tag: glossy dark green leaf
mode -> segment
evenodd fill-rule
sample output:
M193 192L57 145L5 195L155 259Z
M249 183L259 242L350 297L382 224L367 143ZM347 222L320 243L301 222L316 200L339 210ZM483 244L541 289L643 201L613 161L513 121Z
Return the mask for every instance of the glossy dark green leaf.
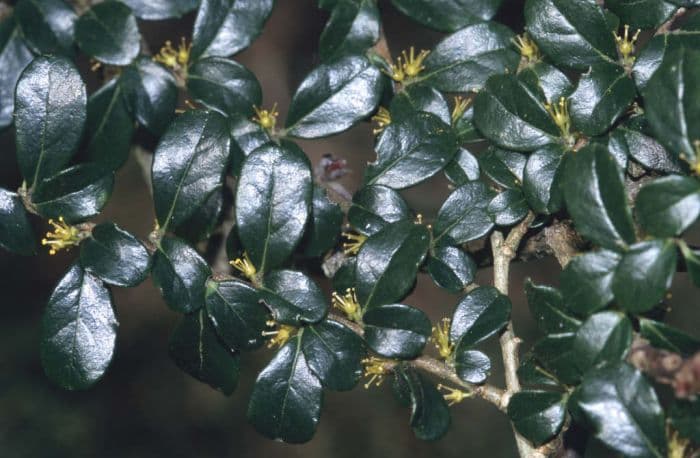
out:
M484 140L482 135L475 126L473 120L474 113L473 104L470 105L459 118L452 122L454 130L460 144L465 143L472 143Z
M21 198L17 194L4 189L0 188L0 247L17 254L26 255L32 255L36 253L36 243L33 236L33 231L29 221L28 214L24 207Z
M209 197L222 186L223 177L227 163L230 139L226 119L217 113L191 110L186 112L175 119L163 136L155 151L152 169L153 193L157 218L162 230L177 228L191 216L199 207L203 206Z
M347 289L355 287L355 279L356 257L345 257L340 266L333 277L332 282L333 290L339 292L346 292Z
M532 351L535 358L544 368L550 374L556 378L559 382L570 385L578 383L581 375L576 363L576 357L573 351L573 347L576 334L572 333L564 333L562 334L551 334L537 341L533 347Z
M277 270L266 275L263 280L263 288L259 291L264 302L271 310L274 318L278 323L297 325L301 323L315 323L321 320L326 314L328 310L328 304L322 292L312 279L300 272L288 270Z
M73 223L83 221L99 214L111 195L114 183L114 173L96 164L87 163L71 167L52 177L38 183L35 191L32 195L32 203L39 214L47 218L56 218L63 216L67 222Z
M178 92L173 74L165 68L147 57L142 56L126 69L120 79L126 98L136 120L156 136L161 136L174 117L178 96Z
M535 41L541 51L557 65L580 69L584 69L593 64L616 61L617 55L614 38L608 27L603 10L599 5L592 1L586 0L528 0L525 5L525 19L527 32Z
M191 60L195 60L204 56L215 56L226 57L237 53L250 45L255 38L260 34L266 21L270 14L274 5L274 0L202 0L195 21L192 42Z
M305 153L293 143L286 142L279 145L271 144L261 147L247 157L243 165L237 187L235 206L236 220L241 241L251 259L259 271L267 271L282 264L289 256L301 239L307 221L311 212L312 188L310 165Z
M549 386L558 387L559 383L555 376L539 365L535 358L532 354L528 354L521 362L517 372L518 377L521 383L526 386Z
M504 150L497 148L490 148L478 156L478 160L480 168L488 177L499 185L505 188L520 188L522 184L524 169L528 158L525 154Z
M518 151L531 151L551 143L555 143L560 134L550 115L544 107L544 101L540 96L514 75L497 75L490 78L483 89L476 97L474 107L474 116L475 124L486 137L501 147Z
M458 30L465 26L491 19L497 11L503 0L392 0L393 5L403 13L420 23L436 30L447 32Z
M479 163L475 156L465 148L460 148L455 156L449 164L445 167L444 172L446 176L451 183L458 186L465 184L470 181L478 180L480 175Z
M206 291L206 306L207 314L219 337L229 348L239 350L252 350L260 347L265 342L262 333L267 329L266 324L269 318L270 314L261 301L261 297L257 290L245 283L235 280L229 280L217 282L209 280Z
M328 60L349 54L360 54L372 46L379 39L380 21L378 6L374 0L341 0L334 6L330 17L320 37L320 55L323 60Z
M429 319L423 311L407 305L399 304L391 304L377 306L369 309L363 316L364 330L364 338L368 346L377 353L388 358L411 359L421 354L431 334L431 324Z
M691 280L696 286L700 287L700 251L694 251L685 246L682 243L680 247L684 257L685 263L687 268L688 274Z
M240 115L234 115L229 117L231 141L230 162L230 173L234 176L239 176L242 164L247 156L260 146L271 141L269 134L258 124L254 122L248 117Z
M451 113L447 101L443 95L432 86L420 85L411 85L396 94L391 101L390 108L392 124L404 119L412 117L414 111L423 111L433 114L446 124L451 124Z
M657 140L665 146L671 154L678 155L683 154L686 160L693 164L697 159L694 142L700 139L700 107L696 102L700 94L700 52L682 47L667 53L662 63L648 83L643 91L647 118L655 133Z
M570 113L573 127L583 133L590 136L600 135L609 129L613 124L629 107L637 95L634 84L623 68L611 63L595 64L581 78L576 89L570 96Z
M696 443L700 442L700 401L696 400L692 401L678 400L671 404L668 412L668 416L673 426L683 438L688 438Z
M74 55L74 28L77 17L73 9L63 0L21 0L16 3L14 10L16 20L28 45L38 54L51 54L58 53L70 56Z
M537 285L528 279L525 284L525 290L530 310L540 330L546 334L553 334L569 332L575 332L582 323L571 312L567 306L560 291L552 287L541 285Z
M685 355L691 355L700 350L700 340L664 323L645 318L641 318L639 322L639 331L641 336L649 341L652 346L658 348Z
M296 90L290 105L286 123L286 133L292 136L302 138L317 138L339 133L348 129L373 112L380 101L382 84L382 76L380 70L371 64L367 58L359 56L348 56L318 66L308 74Z
M196 8L199 4L199 0L121 0L132 9L134 15L140 19L149 20L160 20L180 17Z
M61 57L38 57L23 72L17 84L15 99L15 121L17 154L19 167L26 182L30 186L58 173L73 155L80 141L86 116L86 108L87 98L85 88L77 69L70 61Z
M605 248L619 250L635 240L635 233L624 187L622 173L615 161L605 148L596 144L591 144L567 159L564 174L564 193L568 210L573 219L576 229L581 235Z
M401 366L398 370L398 375L407 389L410 401L411 413L410 423L416 437L422 440L437 440L446 433L450 425L450 416L448 407L442 395L432 382L408 366Z
M41 361L46 375L55 383L66 389L73 390L87 389L96 383L104 374L113 358L118 324L114 314L110 292L101 281L86 272L75 263L60 281L50 297L42 319L41 340Z
M433 249L428 258L427 266L428 272L435 283L450 292L455 293L459 293L474 280L477 268L476 263L461 248L441 244Z
M256 381L250 398L247 415L249 420L258 432L271 439L292 443L301 443L309 441L314 435L320 416L323 393L321 383L309 366L307 358L302 349L301 336L297 336L284 345L267 366L259 375ZM309 332L303 329L300 333Z
M460 343L456 348L454 354L454 365L456 373L460 379L468 383L479 384L484 382L490 374L491 368L491 363L489 357L480 351L476 350L470 350L468 345L464 345Z
M131 234L109 221L95 226L91 232L91 236L82 242L80 248L80 264L87 271L108 283L116 286L129 287L136 286L146 278L150 265L150 256L143 244Z
M565 302L570 309L582 316L587 316L603 308L613 300L612 283L615 270L620 260L620 255L611 251L601 250L596 252L591 252L576 256L565 267L560 277L561 288Z
M513 32L501 24L489 22L475 24L464 28L443 39L433 50L425 60L425 68L416 79L445 92L463 92L476 91L482 88L490 76L514 71L518 64L519 56L513 49L511 41L514 36Z
M512 225L525 218L529 210L527 202L521 190L515 189L508 189L498 194L492 199L487 208L488 213L497 225L506 226Z
M574 91L574 87L566 74L555 67L545 62L540 61L530 64L519 71L518 76L521 81L544 96L544 99L551 103L557 103L563 97L567 98Z
M89 56L105 64L123 66L130 64L139 54L141 37L136 20L129 7L118 1L111 0L94 5L79 17L75 25L75 39L82 51Z
M484 340L498 332L506 325L509 319L512 306L508 297L500 294L496 288L489 286L481 286L466 294L459 302L452 318L450 332L450 340L466 348L470 347Z
M563 202L563 193L561 185L566 151L563 147L556 145L549 145L536 151L529 156L524 172L522 189L529 205L536 213L550 214L558 211Z
M335 247L341 233L341 227L343 223L344 215L340 206L336 203L330 200L325 189L321 187L314 187L312 203L312 211L301 244L303 255L310 257L321 257Z
M208 107L219 111L225 115L239 114L250 117L253 112L253 106L260 106L262 99L262 90L254 74L241 64L229 59L218 57L209 57L197 61L188 68L187 85L188 91L196 101L201 103Z
M653 28L660 25L664 22L677 10L677 6L663 0L607 0L605 6L618 16L623 24L627 24L634 28Z
M353 195L352 204L347 214L348 222L356 229L360 232L366 235L371 235L377 232L391 223L411 219L410 210L407 204L401 195L396 191L388 187L376 185L363 187Z
M676 270L677 254L675 244L670 240L652 240L638 243L630 247L629 251L622 256L614 275L612 286L616 301L621 308L632 313L639 313L649 310L662 301L671 283Z
M314 374L319 378L324 387L336 391L344 391L351 390L358 382L362 374L361 360L365 354L364 344L362 338L343 325L333 320L327 320L304 329L301 341L301 345L309 367Z
M3 70L0 74L0 129L9 126L14 120L13 116L15 99L15 87L21 73L24 69L31 61L33 57L31 51L26 45L21 36L21 32L17 26L14 16L10 16L0 21L0 66Z
M377 155L377 160L367 166L365 174L365 182L370 185L382 185L397 189L402 189L420 183L438 172L454 157L458 147L456 139L451 128L434 115L426 112L418 112L388 126L384 131L376 147Z
M209 238L216 229L216 227L219 222L223 204L223 193L220 188L208 196L207 200L200 206L181 224L173 230L175 235L193 243Z
M184 316L172 334L169 344L169 354L179 368L195 378L228 395L232 394L238 383L240 368L239 358L232 349L226 347L218 337L213 326L207 316L203 308L193 313Z
M164 238L153 256L152 275L153 282L160 291L167 305L172 309L179 312L189 313L199 310L205 303L206 282L211 273L209 266L194 249L181 240L174 238Z
M627 364L621 362L616 365L605 367L590 373L585 377L575 397L576 406L592 427L595 437L611 448L626 456L643 457L665 457L667 448L663 412L653 388L641 373Z
M608 148L611 153L617 157L624 157L623 169L626 165L626 157L632 157L643 166L648 169L667 173L672 172L677 173L683 171L678 156L671 154L652 137L648 134L646 121L640 117L636 117L631 119L629 123L619 126L609 135Z
M657 237L671 237L681 234L697 220L700 215L700 181L694 178L677 175L673 175L654 180L643 186L637 197L635 210L638 221L646 232Z
M607 311L594 314L587 319L577 331L573 346L573 350L576 356L576 362L581 372L585 373L592 368L607 364L615 363L623 359L629 350L632 340L632 325L625 315L612 311Z
M438 213L433 232L435 242L447 235L456 243L463 243L483 237L493 228L494 223L487 212L487 208L494 194L482 181L474 181L463 185L455 190L444 203Z
M99 163L107 169L116 170L126 162L135 128L124 94L123 88L115 78L90 96L87 103L87 117L85 127L87 156L90 161Z
M547 442L561 431L566 417L565 398L562 393L532 390L516 392L509 401L507 413L517 431L537 447Z
M419 267L425 257L430 241L430 234L425 226L416 224L410 221L400 221L388 225L378 232L369 237L363 244L357 256L356 273L356 292L361 305L368 308L379 305L393 303L404 298L414 285Z

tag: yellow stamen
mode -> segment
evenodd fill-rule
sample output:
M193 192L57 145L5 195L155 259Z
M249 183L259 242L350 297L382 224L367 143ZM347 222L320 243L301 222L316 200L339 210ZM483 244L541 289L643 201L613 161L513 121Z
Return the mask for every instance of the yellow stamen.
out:
M696 140L693 142L695 150L695 158L694 162L690 164L692 171L695 175L700 176L700 140ZM687 156L685 154L681 154L681 158L683 159Z
M102 63L94 59L90 59L90 63L91 65L90 70L93 72L95 72L101 68L102 64Z
M571 122L568 107L568 100L562 96L559 100L558 104L545 103L545 108L559 129L564 138L570 139L571 135L570 132L571 126Z
M421 225L423 224L423 215L419 213L416 216L415 221L414 219L414 224Z
M680 437L678 431L673 430L669 423L666 427L666 433L668 440L668 458L682 458L686 457L687 448L690 444L689 439Z
M189 61L190 54L192 43L188 44L187 43L184 37L182 37L177 49L173 48L171 40L166 41L158 54L154 56L154 60L170 68L175 70L186 67Z
M251 261L247 253L245 251L242 256L233 260L228 263L239 271L249 280L253 280L257 273L256 269L254 265Z
M54 228L54 232L46 232L46 238L43 238L41 242L43 246L49 246L49 255L54 255L59 251L64 249L67 250L74 246L78 246L83 239L81 232L77 227L66 224L63 217L61 216L56 223L53 219L49 219L48 223Z
M473 393L462 391L462 390L449 387L439 384L436 388L445 392L444 396L443 396L446 401L448 401L448 407L453 405L461 402L465 399L473 396Z
M377 357L370 357L364 359L361 361L364 367L364 377L369 377L369 381L364 385L365 389L369 389L374 383L378 388L383 382L384 376L391 372L391 368L393 367L393 363L389 360Z
M274 103L271 110L262 109L256 106L253 107L255 111L255 116L251 119L265 129L267 130L271 130L275 129L277 117L279 114L276 109L277 107L277 103Z
M421 50L419 54L416 56L414 47L410 47L408 53L405 49L396 60L396 64L391 64L391 72L387 73L395 82L402 82L407 79L414 78L425 68L423 63L431 51L425 50Z
M629 33L630 25L624 25L624 31L621 37L617 32L613 32L617 46L618 51L622 58L623 65L631 65L635 62L635 57L631 55L635 52L635 44L640 34L641 30L637 30L633 37L630 38Z
M453 125L460 119L470 106L470 100L464 97L460 96L456 96L454 99L454 106L453 110L451 114L451 119Z
M345 255L356 255L359 251L363 244L367 238L367 236L362 234L358 234L347 232L343 232L341 235L350 241L343 243L343 251Z
M348 288L343 296L334 291L332 294L332 302L333 306L339 309L346 314L348 318L355 322L361 322L362 318L362 309L357 299L354 288Z
M451 357L455 346L450 341L450 330L451 320L448 318L443 318L437 325L432 328L432 334L431 339L438 350L441 359L446 360Z
M527 34L522 34L524 35L519 35L514 38L513 41L520 53L522 58L524 58L528 64L537 62L540 60L540 56L538 48L536 44L529 38Z
M373 134L376 135L380 134L384 129L387 126L391 124L391 116L389 111L384 107L379 107L378 112L370 119L377 124L377 128L373 129Z
M263 331L262 336L268 337L273 336L267 343L267 348L280 348L292 337L292 333L297 329L292 326L282 324L276 329L269 331ZM266 322L267 327L273 328L277 326L277 324L274 320L270 320Z

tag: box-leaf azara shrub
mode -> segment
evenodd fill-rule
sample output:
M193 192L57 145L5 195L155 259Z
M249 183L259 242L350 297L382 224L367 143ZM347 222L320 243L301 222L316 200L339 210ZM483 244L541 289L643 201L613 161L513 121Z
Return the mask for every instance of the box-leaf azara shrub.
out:
M700 214L700 13L697 0L526 0L521 31L493 21L508 2L497 0L319 0L329 19L318 40L318 59L295 89L283 123L275 105L262 106L263 90L255 75L232 57L257 39L274 7L274 0L229 0L107 1L19 0L3 11L0 26L0 127L14 129L19 189L0 189L0 247L20 255L34 255L42 244L53 254L70 251L64 275L48 298L41 325L41 359L47 378L68 390L87 389L104 377L113 357L118 325L110 289L136 286L150 276L169 308L182 316L169 344L172 359L183 371L229 396L236 390L240 354L268 347L268 364L257 376L246 416L263 436L296 444L312 440L321 417L324 393L387 383L406 410L414 434L424 440L439 439L450 427L451 406L478 397L509 417L521 457L564 456L581 435L596 438L615 453L635 457L696 456L700 441L700 340L663 322L668 292L680 271L700 287L700 251L691 244ZM151 234L130 234L115 221L94 222L113 193L116 172L133 153L147 173L156 221ZM349 191L337 180L347 172L346 160L328 155L313 164L297 142L335 135L371 121L376 158L360 173L360 188ZM384 7L393 7L416 22L444 34L432 47L391 53L382 25ZM452 309L433 324L421 306L405 304L421 274L453 295ZM563 271L546 284L509 284L509 264L554 255ZM418 215L402 191L444 173L450 194ZM180 17L190 13L194 28L164 43L148 43L139 29L145 21ZM511 293L524 291L540 337L523 345L511 317ZM76 62L89 57L103 84L89 94ZM493 267L493 284L475 284L477 269ZM503 358L505 381L491 375L492 358ZM499 339L501 355L486 354L483 341ZM321 274L331 279L329 290L319 287ZM49 231L36 241L34 228Z

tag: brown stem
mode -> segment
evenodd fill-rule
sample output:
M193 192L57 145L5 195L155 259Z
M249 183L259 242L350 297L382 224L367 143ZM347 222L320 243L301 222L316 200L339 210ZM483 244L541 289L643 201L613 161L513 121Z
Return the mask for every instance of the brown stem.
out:
M687 9L681 6L674 14L674 15L661 25L657 30L654 35L659 35L668 33L678 19L682 17L687 11Z
M501 294L508 295L509 283L509 272L510 262L516 257L516 253L521 242L534 218L534 214L530 212L524 220L513 228L505 240L502 233L497 231L492 234L491 241L494 263L494 285ZM519 355L518 348L521 341L514 333L512 319L507 325L500 338L507 390L503 397L503 403L506 407L512 395L518 392L521 388L517 373L519 365ZM524 458L544 458L544 454L536 449L513 428L519 455Z

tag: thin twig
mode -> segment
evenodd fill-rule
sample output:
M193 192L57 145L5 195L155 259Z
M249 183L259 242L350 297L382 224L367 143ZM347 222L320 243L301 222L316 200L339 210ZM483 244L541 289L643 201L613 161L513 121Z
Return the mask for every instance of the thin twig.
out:
M513 228L505 240L502 233L497 231L492 234L491 241L494 263L494 285L501 294L508 295L509 283L509 272L510 262L515 258L517 250L530 225L534 219L534 215L531 211L524 220ZM519 365L519 357L518 348L521 341L514 333L512 319L507 325L500 338L500 342L504 364L506 385L507 390L503 397L503 404L507 405L512 395L518 392L521 388L517 373ZM544 458L543 454L537 450L513 428L517 446L521 457L526 458Z
M505 411L506 405L502 402L504 395L504 391L491 385L475 385L462 381L456 374L453 368L443 362L431 357L423 355L415 359L407 362L416 369L429 373L440 379L465 389L476 396L494 405L501 411ZM363 329L361 325L338 315L331 315L330 318L344 325L360 336L362 337L364 333Z
M657 30L654 35L659 35L668 33L679 18L680 18L687 12L687 8L681 7L674 14L674 15L661 25Z

